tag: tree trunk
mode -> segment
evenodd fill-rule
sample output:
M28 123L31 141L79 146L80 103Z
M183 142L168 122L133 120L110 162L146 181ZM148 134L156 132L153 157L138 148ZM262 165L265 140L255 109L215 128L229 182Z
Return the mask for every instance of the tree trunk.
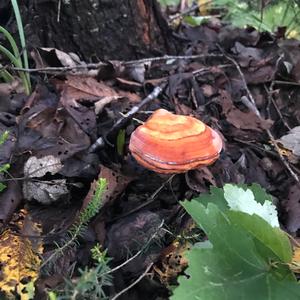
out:
M85 61L96 61L100 59L120 59L124 60L175 53L175 47L167 23L163 17L156 0L27 0L19 3L26 34L27 46L40 47L54 47L67 52L74 52L80 55ZM8 13L0 15L0 23L13 33L17 31L13 13L10 13L10 19L6 22Z

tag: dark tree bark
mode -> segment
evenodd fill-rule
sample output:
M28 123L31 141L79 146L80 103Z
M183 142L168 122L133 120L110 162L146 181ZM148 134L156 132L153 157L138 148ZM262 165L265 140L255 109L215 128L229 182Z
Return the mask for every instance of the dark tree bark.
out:
M172 41L170 30L161 12L156 0L27 0L19 3L25 29L28 46L38 47L54 47L67 52L75 52L87 61L103 59L133 59L150 56L176 53L173 39ZM15 33L16 29L13 13L0 14L0 24Z

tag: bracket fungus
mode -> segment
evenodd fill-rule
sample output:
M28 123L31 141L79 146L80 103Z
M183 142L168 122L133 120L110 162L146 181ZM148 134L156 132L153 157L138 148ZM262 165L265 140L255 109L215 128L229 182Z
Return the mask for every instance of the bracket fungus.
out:
M156 172L168 174L181 173L204 166L210 165L217 160L221 151L223 146L223 142L219 134L211 128L199 120L190 116L176 115L164 109L158 109L153 114L144 124L136 128L130 137L129 149L137 162L146 168Z

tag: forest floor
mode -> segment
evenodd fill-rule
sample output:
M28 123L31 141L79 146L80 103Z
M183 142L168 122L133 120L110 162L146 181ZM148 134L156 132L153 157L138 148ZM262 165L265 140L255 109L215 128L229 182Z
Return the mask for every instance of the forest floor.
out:
M119 299L167 299L170 293L167 287L174 285L186 266L186 261L182 255L187 244L181 245L177 236L195 231L179 201L192 198L209 191L210 186L222 187L226 183L258 183L272 195L276 201L281 227L295 237L300 226L299 142L300 131L296 129L279 144L279 139L300 123L300 41L283 39L280 34L261 33L251 28L239 29L215 20L195 27L180 25L176 34L185 42L179 57L161 57L129 62L111 61L96 66L78 61L71 55L55 49L38 49L33 59L40 72L33 72L34 90L30 96L24 95L20 82L0 85L0 132L9 131L8 139L0 147L0 164L11 164L2 181L8 186L0 195L0 219L3 225L1 247L14 248L15 238L21 236L43 244L43 260L55 252L56 243L63 243L70 227L90 200L95 187L91 183L98 178L107 178L108 187L104 194L101 212L91 221L75 247L68 248L37 280L36 297L43 300L45 289L52 290L60 286L70 274L78 275L77 269L92 265L90 250L98 242L107 252L112 269L133 256L135 257L113 272L113 286L106 287L107 294L113 295L127 287L147 270L148 274ZM194 116L213 128L222 136L224 147L219 159L212 165L172 176L162 175L146 170L135 161L128 150L129 138L134 129L160 107L178 114ZM161 92L133 114L125 115L160 86ZM12 239L3 239L8 230L13 235ZM101 146L94 144L99 137L103 137Z

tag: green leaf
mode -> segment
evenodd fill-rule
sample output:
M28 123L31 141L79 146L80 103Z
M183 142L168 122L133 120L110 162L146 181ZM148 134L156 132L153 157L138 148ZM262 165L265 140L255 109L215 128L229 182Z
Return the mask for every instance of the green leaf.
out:
M125 139L125 131L126 130L123 129L119 130L117 137L117 151L120 156L122 156L124 151Z
M209 16L186 16L185 18L184 16L184 21L188 24L192 26L198 26L207 22L211 17Z
M224 196L231 210L239 211L247 213L251 215L256 214L263 218L270 224L274 227L279 227L279 224L276 207L272 203L271 201L267 200L262 204L257 202L251 189L247 189L245 190L237 186L226 184L224 187Z
M254 243L247 235L245 238L243 227L239 228L230 221L225 213L220 211L214 204L209 204L206 210L200 203L194 203L194 206L192 202L185 202L183 206L196 222L200 228L204 230L213 246L213 248L218 247L227 251L227 256L231 256L233 260L241 261L244 260L243 255L254 249ZM262 267L266 266L264 262L252 253L246 260L253 266L259 265ZM228 239L228 235L230 235L230 239Z
M229 211L228 215L231 221L236 224L243 227L247 232L252 237L254 241L263 244L264 248L264 252L266 247L270 250L268 258L278 259L286 263L290 263L292 259L292 248L288 237L281 229L276 227L272 227L269 223L260 217L256 215L249 215L245 213L233 211ZM256 245L259 247L261 245Z
M256 202L261 203L259 204L264 204L266 200L272 202L272 197L270 194L266 193L265 189L264 189L258 184L255 183L249 186L245 185L238 185L245 189L249 189L253 192Z
M1 166L0 167L0 173L4 173L10 168L10 164L5 164Z
M203 194L199 197L192 199L191 203L192 202L198 202L205 206L206 208L209 203L213 203L222 211L228 210L230 208L229 207L224 197L224 193L223 189L214 187L211 187L210 189L210 193ZM187 202L183 202L181 203L185 203Z
M1 181L0 184L0 192L1 192L6 188L6 184L5 186Z
M270 248L261 243L259 250L256 242L263 233L253 234L257 232L255 226L250 230L245 228L250 219L254 222L261 219L260 226L267 226L272 237L272 232L281 229L271 227L268 223L259 217L254 215L250 215L240 212L229 211L223 212L214 204L208 204L206 209L199 201L183 202L183 205L199 225L206 233L213 246L212 248L193 248L188 254L189 266L186 271L189 276L189 278L183 276L179 278L179 286L174 291L171 300L239 300L237 299L250 300L278 300L287 299L292 300L300 299L300 286L297 282L293 274L288 268L280 259L271 261L269 256ZM241 222L236 221L245 217L247 218Z
M0 137L0 145L2 145L7 139L9 135L9 131L4 131Z
M168 6L174 5L178 5L180 2L180 0L160 0L158 1L162 6L166 6L170 5Z

